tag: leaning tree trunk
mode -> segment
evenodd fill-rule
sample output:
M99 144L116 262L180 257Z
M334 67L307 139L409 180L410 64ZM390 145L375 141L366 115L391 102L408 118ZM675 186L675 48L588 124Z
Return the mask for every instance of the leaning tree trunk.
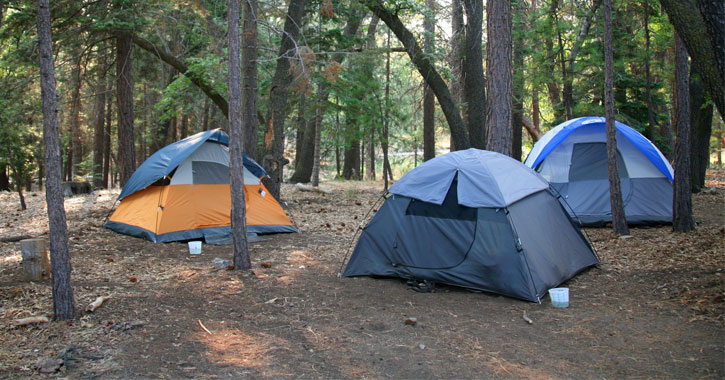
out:
M299 35L301 22L307 0L292 0L289 5L277 58L275 71L270 88L268 112L266 119L265 144L262 162L270 178L267 183L270 194L280 200L280 188L283 178L283 169L288 160L284 158L284 125L287 114L286 110L290 84L293 78L290 72L290 58L295 56L297 52L297 40ZM296 167L299 162L300 155L295 155Z
M486 124L488 129L486 149L511 156L512 126L511 116L512 112L512 78L511 74L512 58L512 39L511 30L512 26L511 3L506 0L488 0L487 7L487 78L486 78L488 97L486 115Z
M47 177L46 192L46 199L49 222L49 237L50 245L52 290L55 320L71 320L74 316L74 300L71 282L71 265L68 244L66 219L62 194L59 133L57 122L57 108L52 46L49 0L38 0L37 20L41 82L41 90L43 114L43 124L45 147L45 160Z
M116 40L117 56L117 86L118 120L118 155L120 174L120 184L122 188L134 171L136 167L135 161L134 130L133 89L134 80L133 75L133 60L132 49L133 45L131 37L127 32L120 32L117 36Z
M467 149L471 146L464 124L457 107L451 96L447 85L435 68L429 57L420 47L415 36L406 28L397 15L392 12L383 4L382 0L367 0L364 4L386 24L403 44L412 62L434 92L448 123L456 149Z
M689 110L688 53L678 33L675 31L675 67L676 99L675 112L676 122L675 167L673 211L673 230L679 232L687 232L695 229L695 223L693 219L690 178L690 148L691 130Z
M243 169L243 153L244 131L242 123L240 75L240 45L239 24L240 0L229 0L228 9L228 55L229 65L228 72L229 126L230 174L231 196L231 231L233 246L233 258L234 268L238 270L246 270L251 268L246 231L245 191Z
M605 105L606 130L607 161L610 190L610 203L613 229L614 233L622 235L629 235L622 197L621 187L618 164L618 154L616 138L613 85L614 70L612 36L612 20L611 18L612 6L611 0L604 0L604 15L605 29L604 33L605 77L604 95Z
M661 5L665 9L672 24L682 40L698 71L720 114L721 118L725 118L725 3L721 0L660 0Z

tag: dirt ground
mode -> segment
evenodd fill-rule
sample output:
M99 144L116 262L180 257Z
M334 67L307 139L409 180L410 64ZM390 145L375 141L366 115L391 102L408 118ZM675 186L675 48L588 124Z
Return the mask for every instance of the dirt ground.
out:
M553 309L547 297L539 304L451 287L439 287L432 293L414 293L401 279L337 278L353 233L380 194L382 183L323 183L332 194L300 192L285 184L282 195L301 233L266 236L267 241L251 244L252 272L234 272L212 266L214 258L231 259L231 247L204 245L202 255L189 255L187 246L180 243L158 244L116 233L101 227L119 191L66 199L73 270L72 279L78 314L77 320L15 327L17 318L44 315L52 318L51 282L23 283L19 242L0 244L0 378L139 379L229 378L516 379L725 378L725 289L723 280L725 224L725 171L710 171L707 186L716 190L693 197L698 229L690 234L673 233L670 226L632 229L631 238L617 238L607 229L586 229L603 263L569 280L570 308ZM43 193L27 193L29 210L19 211L16 193L1 193L0 237L48 234ZM98 295L111 297L93 313L83 311ZM404 323L414 317L417 324Z

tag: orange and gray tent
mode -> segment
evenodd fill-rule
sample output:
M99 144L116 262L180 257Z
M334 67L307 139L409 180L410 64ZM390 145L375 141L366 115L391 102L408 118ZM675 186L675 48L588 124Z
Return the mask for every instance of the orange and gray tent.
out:
M222 240L230 234L231 196L230 192L228 135L219 129L199 133L164 147L147 159L133 174L123 188L118 198L119 205L104 226L120 233L145 238L154 242L165 242L205 238L206 242ZM290 232L297 232L291 221L276 199L270 194L260 180L267 174L262 167L245 154L243 158L244 186L246 206L247 232L260 234Z

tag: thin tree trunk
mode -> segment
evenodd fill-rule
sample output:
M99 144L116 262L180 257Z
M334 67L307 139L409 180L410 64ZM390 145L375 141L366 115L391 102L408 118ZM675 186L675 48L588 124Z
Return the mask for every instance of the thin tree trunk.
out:
M389 128L390 116L389 114L390 102L390 42L391 32L388 27L387 36L386 68L385 81L385 107L383 125L383 135L381 141L381 147L383 151L383 166L384 188L387 192L389 180L393 180L391 167L390 166L388 151L389 146L388 142L389 136Z
M106 117L104 129L105 129L103 147L104 156L103 161L103 187L106 188L110 187L109 181L112 149L111 140L112 130L113 102L113 82L110 75L108 79L107 91L106 110L105 117Z
M688 62L688 53L678 33L675 31L675 73L676 95L675 113L676 123L675 162L674 194L673 205L673 230L677 232L687 232L695 229L695 224L692 213L692 206L690 176L690 159L691 135L689 95Z
M10 187L9 186L9 177L7 171L7 165L5 164L0 164L0 191L8 191Z
M544 39L544 45L546 49L547 57L544 61L544 65L543 70L545 74L547 90L550 102L553 109L555 119L559 120L565 118L565 109L562 103L560 88L554 75L556 62L555 58L560 52L554 51L552 38L550 33L545 33L543 37ZM548 20L558 32L558 8L559 0L551 0Z
M340 178L341 174L341 162L340 151L341 153L340 144L340 130L339 107L336 107L335 118L335 150L336 172L336 178ZM339 100L336 96L336 105L339 105Z
M301 93L298 101L297 124L296 140L295 149L295 162L294 169L297 170L300 165L302 159L304 143L304 137L305 131L307 127L306 112L306 95L303 93Z
M230 136L229 140L230 160L231 208L231 232L233 244L233 261L235 270L247 270L251 268L251 263L249 255L246 228L245 192L243 174L243 165L244 131L242 123L240 76L240 43L239 26L240 0L229 0L228 9L228 57L229 63L228 76L229 122Z
M69 159L70 175L71 180L79 175L80 165L82 161L82 146L80 124L81 98L80 99L82 85L81 76L81 67L82 57L79 45L73 49L75 55L71 74L72 80L72 88L69 119L71 132L70 135L69 149L70 155Z
M181 125L179 129L179 138L180 140L186 138L188 135L189 115L188 111L187 113L185 110L182 115Z
M21 176L14 162L14 158L11 150L9 145L6 145L6 150L8 154L8 161L9 159L11 169L12 169L15 187L19 197L20 206L23 211L27 209L24 196L22 190L22 185Z
M49 0L38 0L37 19L43 112L43 123L45 147L45 159L47 178L46 199L49 222L49 233L51 264L51 275L54 310L54 319L59 321L73 319L75 310L73 293L71 283L71 265L68 244L66 219L62 191L59 140L55 83L53 60Z
M366 151L369 159L364 161L366 162L365 178L369 180L376 180L375 162L376 164L375 155L375 150L376 128L377 123L373 122L368 123L368 137L365 151ZM371 50L376 48L376 41L375 37L379 20L377 16L373 15L368 28L367 34L366 49ZM373 71L374 65L370 64L365 66L366 75L371 81L374 80L373 75Z
M134 133L133 85L134 84L133 69L132 40L130 35L126 32L122 32L117 35L116 41L117 55L117 79L118 127L118 155L120 174L120 183L121 187L126 183L136 168L135 158Z
M241 68L242 72L242 125L244 129L244 150L250 157L257 157L257 138L259 121L257 117L258 87L257 79L258 75L258 67L257 62L258 52L257 48L258 32L257 20L258 8L258 0L244 0L242 3L243 25L243 36L241 44L242 54ZM269 190L276 199L280 199L280 194L278 189L275 191ZM276 139L281 139L283 145L284 135L280 136L275 136ZM280 166L279 171L280 183L282 170Z
M423 160L426 161L435 157L435 100L433 92L429 85L424 84L423 109ZM425 33L424 38L423 48L426 53L433 55L434 48L435 28L435 0L426 0L426 12L423 23Z
M512 37L511 32L512 24L511 3L506 0L488 0L487 7L487 80L486 80L488 96L486 115L486 124L488 129L486 149L511 156L512 134L512 122L511 118L512 110Z
M705 102L705 92L704 85L695 65L690 66L689 88L691 135L691 192L696 193L701 191L705 184L706 171L709 165L710 153L710 139L712 132L712 125L713 107L711 102Z
M318 83L318 91L315 108L315 123L313 157L313 161L311 181L312 186L316 187L319 186L320 164L321 126L322 113L321 96L322 92L321 85ZM345 164L348 164L347 158ZM358 159L359 155L357 155Z
M651 91L652 81L650 69L650 43L649 20L649 16L650 8L649 10L648 0L644 0L644 20L645 42L645 60L644 64L646 81L645 86L645 93L647 102L648 114L648 119L647 138L654 143L656 140L656 129L653 104Z
M610 203L613 229L614 233L621 235L629 235L622 197L621 187L618 164L618 154L616 136L613 85L614 70L612 36L612 21L611 17L612 7L612 0L604 0L604 17L605 27L604 38L605 72L605 88L604 92L606 125L606 136L608 173L610 188Z
M104 188L106 187L103 181L104 138L104 134L106 103L106 80L103 69L101 70L98 79L98 83L96 87L96 96L94 109L95 113L93 122L94 126L93 183L94 188ZM105 68L105 58L99 64L100 68Z
M208 98L204 100L204 104L202 120L202 131L206 131L209 130L210 108L210 102Z

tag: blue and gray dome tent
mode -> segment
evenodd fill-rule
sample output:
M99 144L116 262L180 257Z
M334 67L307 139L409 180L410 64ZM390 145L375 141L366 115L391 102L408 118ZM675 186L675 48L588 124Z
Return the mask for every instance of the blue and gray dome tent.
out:
M598 260L586 240L549 189L549 184L539 175L514 159L497 153L473 149L446 154L428 161L412 170L392 186L384 204L363 230L344 272L344 276L382 276L424 280L482 290L531 301L538 301L550 289L569 279L587 267L597 264Z
M567 211L576 215L576 219L584 225L596 226L611 222L611 214L607 162L605 117L582 117L564 122L546 133L534 146L524 163L545 177L568 204ZM673 170L668 161L652 143L637 131L619 122L615 122L618 157L618 165L621 182L623 203L627 222L633 224L670 223L672 219Z

